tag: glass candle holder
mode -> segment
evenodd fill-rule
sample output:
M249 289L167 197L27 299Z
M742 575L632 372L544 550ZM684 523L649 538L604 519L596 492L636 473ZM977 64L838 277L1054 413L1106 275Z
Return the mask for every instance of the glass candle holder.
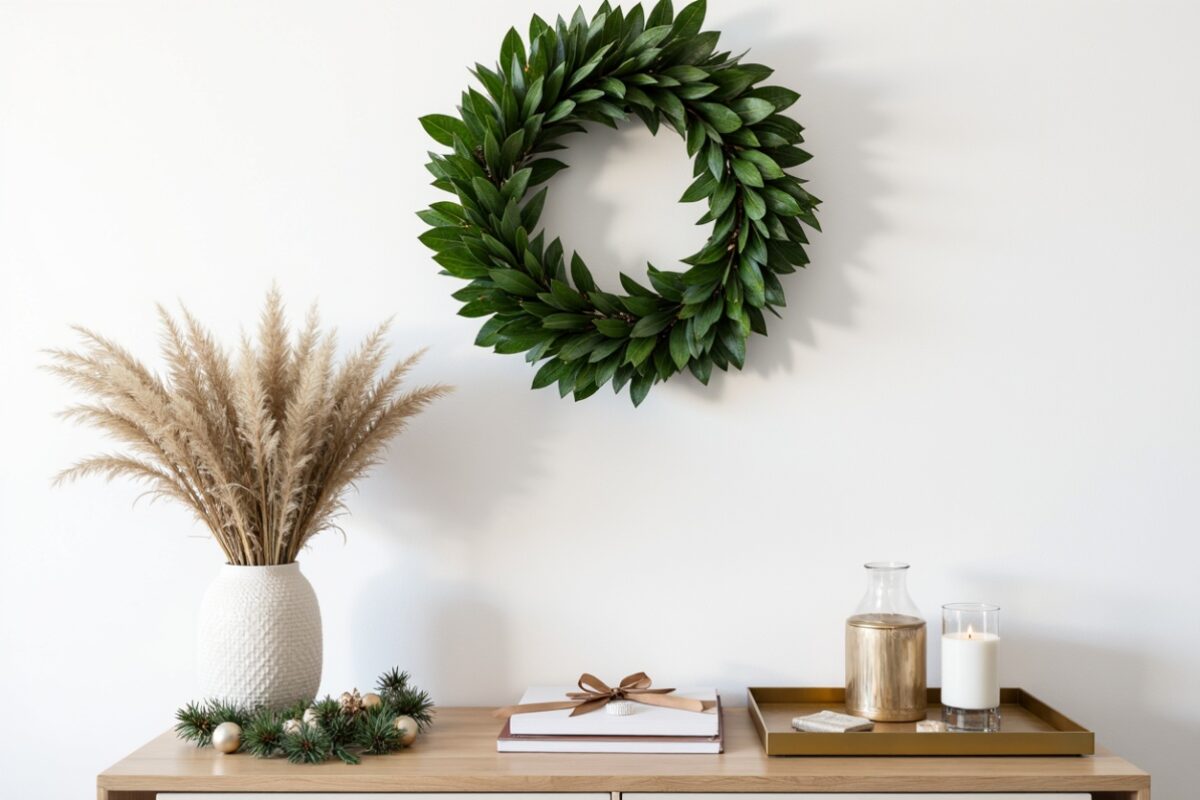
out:
M1000 686L998 673L999 625L999 606L981 603L953 603L942 606L942 682L941 697L944 720L951 731L991 732L1000 730Z

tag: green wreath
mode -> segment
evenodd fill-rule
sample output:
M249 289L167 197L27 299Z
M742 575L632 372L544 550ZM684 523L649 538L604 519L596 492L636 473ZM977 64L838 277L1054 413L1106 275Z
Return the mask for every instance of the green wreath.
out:
M487 95L471 88L462 95L459 117L435 114L420 118L428 135L454 152L429 155L434 186L457 195L458 202L437 202L418 214L431 227L420 238L447 274L470 282L452 296L463 303L460 315L486 318L475 343L505 354L524 352L531 363L545 360L533 380L534 389L557 383L561 395L584 399L611 381L617 393L628 382L634 405L639 405L653 384L687 368L706 385L713 368L743 367L749 332L766 333L764 314L786 304L778 276L808 263L804 225L820 230L814 212L820 201L784 170L807 161L800 124L782 114L800 95L780 86L758 86L773 70L715 50L719 32L701 30L706 2L697 0L675 15L670 0L660 0L646 16L638 4L627 13L604 2L590 21L579 8L568 23L560 17L553 27L535 15L529 25L529 51L514 28L504 38L496 71L477 64L473 71ZM544 154L565 148L559 140L593 121L614 127L632 112L655 134L662 121L683 136L697 176L680 201L707 201L708 209L699 222L714 224L702 250L681 261L690 267L682 273L648 267L649 288L621 273L622 295L601 290L577 252L567 261L559 238L547 243L537 227L547 188L525 196L567 165Z

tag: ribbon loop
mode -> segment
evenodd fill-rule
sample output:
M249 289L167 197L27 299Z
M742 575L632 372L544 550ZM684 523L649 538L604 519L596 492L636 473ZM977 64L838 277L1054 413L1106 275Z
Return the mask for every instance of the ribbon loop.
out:
M593 694L602 693L611 693L613 690L601 680L595 676L589 673L583 673L577 683L578 687L583 691Z
M620 685L623 690L630 690L647 689L652 685L652 681L645 672L638 672L623 678Z

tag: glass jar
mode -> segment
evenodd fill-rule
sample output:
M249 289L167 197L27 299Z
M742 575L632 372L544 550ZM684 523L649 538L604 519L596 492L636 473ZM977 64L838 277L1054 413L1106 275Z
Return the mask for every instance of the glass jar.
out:
M867 592L855 612L846 622L845 696L847 713L880 722L901 722L925 719L927 704L926 681L926 622L907 592L906 575L910 565L899 562L871 562L864 565L868 576Z

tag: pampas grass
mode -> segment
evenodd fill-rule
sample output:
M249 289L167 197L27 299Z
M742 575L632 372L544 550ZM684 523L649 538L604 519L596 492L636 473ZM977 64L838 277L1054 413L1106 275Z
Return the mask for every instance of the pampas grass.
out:
M280 294L272 289L261 316L256 344L245 337L234 360L185 308L179 319L159 307L164 375L154 373L119 345L85 328L75 328L83 341L79 350L52 350L47 368L91 399L63 411L63 417L97 428L124 445L123 451L89 456L57 476L56 484L93 475L131 478L147 485L150 495L169 498L187 506L207 526L231 565L273 565L291 563L312 536L335 527L348 489L380 461L390 440L401 432L412 417L450 389L439 385L402 390L405 377L421 353L387 368L386 323L371 333L354 352L335 365L335 333L320 331L315 308L294 336L289 331Z

